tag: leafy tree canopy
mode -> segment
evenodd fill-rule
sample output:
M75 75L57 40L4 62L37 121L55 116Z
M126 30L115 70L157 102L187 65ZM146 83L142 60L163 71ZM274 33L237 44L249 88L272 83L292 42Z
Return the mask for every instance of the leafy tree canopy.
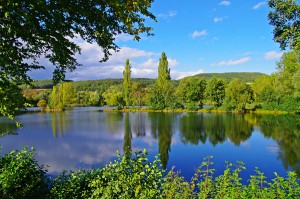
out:
M152 28L145 25L146 17L156 21L155 16L147 10L151 7L153 0L130 0L126 1L118 0L111 1L107 0L90 0L86 1L68 0L53 0L49 1L39 0L28 0L24 1L20 0L0 0L0 82L6 83L0 87L0 114L6 116L14 116L14 110L2 101L8 97L1 93L10 89L12 84L7 82L16 82L16 84L26 83L30 83L31 79L26 72L46 68L38 62L39 58L46 58L55 68L53 75L54 83L64 80L66 70L73 70L80 65L74 57L76 53L80 53L80 48L75 41L76 38L82 39L90 43L95 42L103 49L103 59L99 61L106 61L109 57L111 50L117 50L119 48L115 42L115 37L120 34L128 34L133 36L135 40L139 40L141 34L151 35ZM15 108L21 108L19 101L13 101L17 98L10 98L11 104L15 104Z
M269 22L274 28L273 32L274 36L274 40L279 43L282 50L284 50L288 47L296 51L300 52L300 6L296 0L269 0L269 7L273 10L268 14Z

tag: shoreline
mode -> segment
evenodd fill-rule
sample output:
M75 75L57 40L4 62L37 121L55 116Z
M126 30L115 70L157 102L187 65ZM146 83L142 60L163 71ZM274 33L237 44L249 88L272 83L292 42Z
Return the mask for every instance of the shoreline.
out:
M297 115L297 113L295 112L282 111L274 110L266 110L260 109L254 110L236 111L238 110L229 111L213 109L207 109L207 108L196 110L198 111L193 111L185 109L172 109L158 110L154 110L142 108L128 108L126 109L119 109L121 110L115 109L104 109L99 111L104 112L151 112L178 113L225 113L242 114L246 113L255 114L269 114L280 115L284 115L288 114Z

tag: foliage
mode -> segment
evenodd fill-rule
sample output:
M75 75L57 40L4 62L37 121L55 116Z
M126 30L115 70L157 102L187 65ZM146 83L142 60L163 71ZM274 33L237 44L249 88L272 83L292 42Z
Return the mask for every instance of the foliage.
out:
M207 83L205 94L207 100L215 106L219 107L220 106L221 106L225 97L225 80L221 79L217 79L216 77L212 77Z
M233 79L228 85L226 89L226 100L229 105L234 109L241 110L243 110L245 105L248 103L251 103L253 100L253 92L250 86L243 81L239 79Z
M246 169L243 162L238 162L234 164L226 161L226 167L222 175L214 177L215 170L211 156L204 158L202 163L199 167L190 181L186 181L180 174L173 169L167 173L160 167L160 161L156 158L152 163L148 160L146 151L136 153L135 157L121 156L115 161L102 168L86 170L72 171L68 174L64 172L53 179L45 177L45 171L42 166L38 166L34 158L35 153L24 148L21 152L13 151L0 158L0 193L3 198L62 198L137 198L192 198L264 198L268 199L283 198L298 198L300 195L300 186L295 172L289 172L286 178L281 177L276 172L274 178L268 181L262 172L256 168L256 174L251 176L247 184L242 184L241 172Z
M274 28L273 32L274 36L274 41L279 43L282 50L284 50L288 47L296 51L300 52L300 24L299 26L300 18L300 6L296 0L269 0L269 6L271 9L268 16L269 22Z
M91 169L89 170L81 170L74 172L72 171L68 174L65 172L55 177L51 185L50 195L49 199L55 199L59 198L64 199L70 198L75 199L86 198L90 198L93 192L93 189L89 186L90 182L96 178L96 177L102 173L102 169L94 170L96 169Z
M0 156L0 194L3 199L15 198L34 199L45 198L48 192L48 180L46 176L46 171L43 166L39 166L37 162L33 158L36 152L32 149L28 151L26 147L19 151L12 151L4 156Z
M257 72L227 72L225 73L201 73L194 76L198 77L199 79L203 78L207 81L214 77L217 78L225 80L225 82L229 82L233 79L237 78L242 80L248 83L250 83L254 81L257 78L265 74Z
M21 93L21 89L19 88L17 83L15 81L11 81L12 79L7 75L2 72L1 71L1 60L0 62L0 116L8 117L9 118L13 120L15 115L17 114L20 108L24 108L25 106L25 100ZM20 125L19 123L16 124Z
M113 86L110 87L110 88L106 90L103 94L103 96L107 105L110 106L114 106L123 107L123 93L120 91L122 90L121 87Z
M72 85L73 84L66 82L68 83L63 83L59 84L56 86L54 86L50 96L50 108L55 109L64 110L65 108L66 107L76 103L76 92Z
M46 109L47 105L47 101L43 99L39 100L39 102L37 104L38 107L42 110Z
M158 72L158 78L156 84L154 84L148 89L147 96L147 105L152 109L157 110L161 110L167 108L171 108L177 107L177 104L174 93L174 88L170 75L170 70L168 67L168 62L166 54L163 52L159 61Z
M279 72L276 75L276 81L275 85L279 95L279 98L282 98L288 95L293 95L294 89L293 81L292 79L294 74L299 70L300 70L300 57L296 57L298 56L295 52L291 51L291 52L284 53L281 59L277 64Z
M152 163L148 161L147 156L146 158L147 152L146 151L142 152L137 152L134 158L128 158L125 156L119 157L118 161L109 164L103 168L101 174L96 177L95 179L90 182L90 186L93 190L92 198L156 198L160 193L160 188L162 181L163 171L160 167L159 160L157 159Z
M26 102L35 106L38 102L40 100L45 100L47 101L49 97L51 90L45 89L26 89L22 91L22 93L26 100Z
M132 105L135 106L140 106L140 107L145 104L146 91L145 88L146 90L146 85L139 82L134 82L132 85L132 90L130 96L130 97L132 101Z
M190 78L184 79L180 81L179 85L176 90L177 98L179 98L181 103L186 105L187 107L189 103L190 104L195 104L197 110L197 106L200 105L201 108L203 104L204 94L205 96L206 80L204 79L200 79L196 77L192 77Z
M168 62L166 54L164 52L161 54L161 58L159 60L158 72L158 76L157 83L158 87L162 88L171 80L170 73L170 69L168 67Z
M94 42L102 48L103 56L102 61L106 61L111 54L112 50L117 51L119 48L115 42L115 36L122 34L127 34L133 36L135 40L139 40L141 34L145 33L150 37L152 28L145 25L146 18L156 21L155 17L149 10L153 0L134 1L105 1L99 0L91 1L63 0L54 2L41 0L32 1L10 0L0 1L0 22L1 26L0 33L0 73L1 90L5 91L11 90L9 99L0 92L0 110L2 115L12 118L16 115L16 110L25 107L17 85L28 84L32 81L28 74L29 71L46 68L39 63L39 58L43 58L49 61L55 68L53 74L54 83L56 84L65 78L65 74L67 70L72 71L81 64L75 59L75 54L80 53L81 50L76 40L81 39L90 43Z
M131 81L131 65L129 59L126 60L125 69L123 71L123 82L124 96L124 100L127 108L130 104L130 100L131 86L132 86Z
M153 110L161 110L165 108L166 107L163 95L163 90L156 85L158 84L154 84L148 89L147 94L147 98L146 102L149 108Z

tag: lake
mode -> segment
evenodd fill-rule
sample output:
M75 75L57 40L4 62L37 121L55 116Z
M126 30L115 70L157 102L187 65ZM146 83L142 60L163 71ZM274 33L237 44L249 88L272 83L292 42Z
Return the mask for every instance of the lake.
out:
M300 178L300 117L291 115L226 114L206 113L158 113L136 112L132 113L100 112L100 107L79 107L63 112L56 112L46 113L36 112L19 115L16 119L24 124L22 129L16 128L12 122L4 118L0 118L0 131L13 133L0 137L1 153L6 153L14 149L20 149L24 146L34 146L37 151L36 159L40 164L49 165L48 171L50 175L56 175L64 170L77 170L82 168L101 167L117 158L117 150L121 153L125 150L139 151L145 148L149 153L148 158L152 161L159 153L163 167L169 169L175 166L175 170L181 170L181 174L189 180L204 158L208 156L213 156L214 167L217 175L223 172L225 165L225 160L236 164L236 161L244 161L247 170L242 172L243 178L248 178L255 173L255 167L259 168L269 179L273 178L275 170L280 176L286 176L287 171L296 171Z

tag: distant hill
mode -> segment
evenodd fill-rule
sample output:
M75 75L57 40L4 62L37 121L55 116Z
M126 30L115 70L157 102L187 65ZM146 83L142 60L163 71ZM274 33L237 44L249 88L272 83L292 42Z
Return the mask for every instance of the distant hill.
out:
M72 82L76 90L81 91L90 91L101 90L103 91L109 88L110 86L115 85L122 85L123 81L123 79L121 78L112 79L114 78L108 78L110 79L91 80L81 81ZM195 77L204 78L208 80L213 77L221 78L227 81L228 82L233 79L236 78L242 79L246 82L253 82L255 78L259 77L260 76L265 75L264 73L252 72L231 72L229 73L202 73L195 75ZM37 81L33 82L34 88L37 89L51 89L53 85L51 80L40 80L42 81ZM144 78L134 78L133 77L132 82L136 82L137 81L147 86L151 85L156 82L156 79ZM174 80L173 83L176 87L179 83L179 80Z
M112 79L114 78L110 78L108 79L93 80L79 81L73 82L71 81L75 89L79 91L87 91L104 90L108 89L110 86L115 85L122 85L123 81L122 77L120 78ZM44 80L36 81L32 83L35 89L48 89L53 87L53 83L52 80L46 79L48 80ZM156 82L156 79L142 78L134 78L133 77L132 82L136 82L137 81L147 86L151 85Z
M195 77L204 78L207 80L208 80L213 77L220 78L221 78L227 81L228 82L235 78L238 78L245 81L246 82L252 82L258 77L267 74L256 72L230 72L226 73L201 73L194 76Z

